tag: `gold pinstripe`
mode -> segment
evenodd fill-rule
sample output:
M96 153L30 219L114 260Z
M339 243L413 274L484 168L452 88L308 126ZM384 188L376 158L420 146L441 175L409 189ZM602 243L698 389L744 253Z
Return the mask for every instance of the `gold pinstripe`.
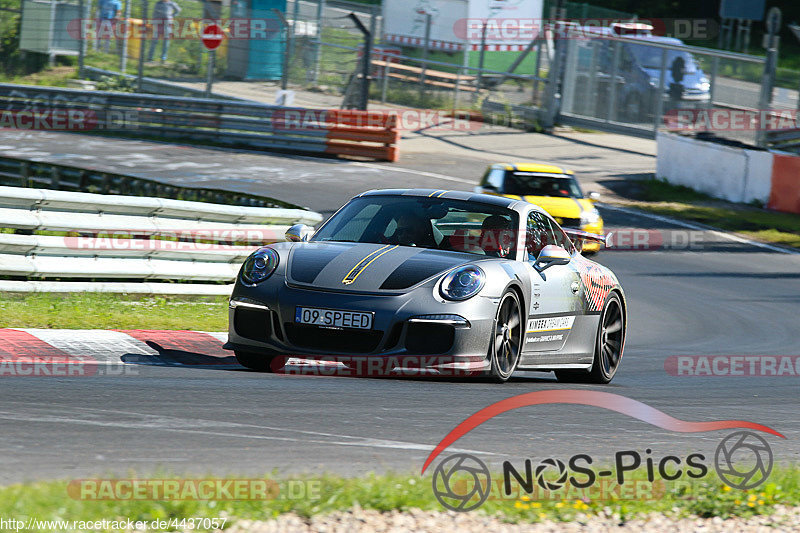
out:
M369 259L374 255L379 253L392 245L387 244L377 250L374 251L363 258L357 262L355 266L349 271L343 279L341 283L346 283L347 278L365 261Z
M385 246L361 260L345 277L341 282L348 285L353 283L373 262L383 255L399 247L399 245L395 245L388 249ZM381 252L376 255L359 269L360 265L371 256L377 252ZM347 279L355 270L359 270L352 279Z

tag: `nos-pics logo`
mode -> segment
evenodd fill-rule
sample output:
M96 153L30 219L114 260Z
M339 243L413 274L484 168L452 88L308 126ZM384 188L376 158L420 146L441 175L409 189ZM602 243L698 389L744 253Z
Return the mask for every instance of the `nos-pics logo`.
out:
M448 509L459 512L467 512L478 508L489 498L492 488L491 474L488 467L484 462L470 454L460 453L449 456L437 465L434 471L432 486L434 494L441 505ZM766 440L759 435L749 431L739 431L726 436L717 447L714 458L714 466L719 478L732 489L746 490L754 489L764 483L770 475L774 462L772 450ZM532 472L537 484L545 490L557 491L565 486L570 473L563 461L549 458L540 462ZM504 480L503 486L508 486L509 480Z

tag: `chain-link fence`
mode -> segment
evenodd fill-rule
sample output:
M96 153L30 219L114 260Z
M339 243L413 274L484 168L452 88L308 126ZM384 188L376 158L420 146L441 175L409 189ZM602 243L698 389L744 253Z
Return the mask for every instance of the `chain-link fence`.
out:
M767 110L776 103L767 95L762 94L762 86L765 76L765 59L759 57L687 46L676 40L648 38L624 38L605 35L597 38L570 39L567 43L565 73L560 113L563 121L576 124L615 127L648 135L662 128L692 131L712 131L718 136L751 144L758 143L758 125L750 122L760 119L760 110ZM791 106L791 98L783 102Z
M43 0L23 0L23 42L31 49L61 47L61 52L72 53L83 48L84 73L96 79L107 73L123 73L128 79L115 76L102 82L99 88L177 93L172 88L191 87L196 95L207 87L210 53L203 44L205 30L211 22L220 25L225 36L214 53L213 79L221 94L232 96L231 84L250 85L239 97L275 102L280 88L291 89L307 107L363 107L363 92L368 80L370 100L383 104L449 110L458 109L493 115L515 124L551 126L554 118L563 123L651 136L660 128L709 130L726 138L762 144L754 112L798 109L799 72L777 68L772 93L764 91L765 58L687 46L677 40L650 36L624 37L610 30L576 37L555 28L550 17L569 20L565 27L579 28L586 20L635 21L633 14L575 2L565 2L565 13L555 14L555 1L545 1L540 29L527 39L517 38L499 46L500 40L467 38L450 42L405 37L385 32L382 7L339 0L289 0L279 9L254 8L251 0L78 0L54 3ZM748 127L718 127L726 120L738 119L735 113L750 113ZM364 64L365 49L371 49L369 65ZM54 5L60 26L53 30ZM425 15L412 23L425 28ZM151 80L148 86L137 82L137 78Z

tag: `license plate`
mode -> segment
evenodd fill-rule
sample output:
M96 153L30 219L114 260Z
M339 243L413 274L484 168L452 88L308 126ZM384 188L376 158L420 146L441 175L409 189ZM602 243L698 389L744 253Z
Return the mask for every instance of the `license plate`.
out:
M296 307L295 322L303 324L308 324L322 326L344 328L367 329L371 329L372 325L373 313L315 308L310 308Z

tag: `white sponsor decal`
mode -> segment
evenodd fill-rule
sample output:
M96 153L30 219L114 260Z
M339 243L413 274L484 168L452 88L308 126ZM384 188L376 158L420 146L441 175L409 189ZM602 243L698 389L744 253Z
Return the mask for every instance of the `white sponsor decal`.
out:
M550 342L563 340L563 333L558 335L547 335L541 336L535 337L537 336L531 336L526 339L526 342L533 343Z
M529 319L527 331L529 333L533 332L566 330L571 329L574 322L575 316L564 316L562 317L556 317L537 319Z

